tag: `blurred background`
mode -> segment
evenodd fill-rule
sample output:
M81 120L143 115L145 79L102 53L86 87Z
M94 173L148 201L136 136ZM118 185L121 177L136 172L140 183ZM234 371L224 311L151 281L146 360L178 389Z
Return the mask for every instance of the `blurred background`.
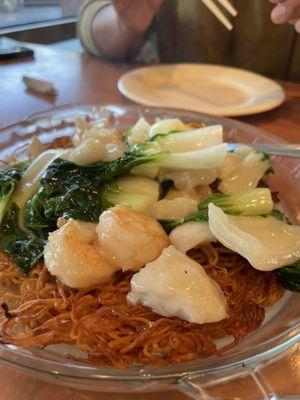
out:
M82 51L79 41L73 40L69 42L65 43L66 40L75 39L76 35L76 24L78 12L83 0L0 0L0 37L6 36L17 40L35 43L48 44L61 42L60 46L66 46L75 51Z
M145 40L142 49L134 60L145 63L162 62L200 62L234 66L251 70L276 79L300 81L300 38L291 25L287 24L279 26L272 24L270 16L272 6L269 1L263 0L259 3L245 0L245 2L232 1L239 13L232 32L227 31L220 23L200 1L193 1L165 0ZM76 25L80 8L85 0L0 0L0 43L9 38L22 42L42 44L79 53L85 52L77 36ZM176 18L180 13L180 19ZM156 36L151 35L154 31Z

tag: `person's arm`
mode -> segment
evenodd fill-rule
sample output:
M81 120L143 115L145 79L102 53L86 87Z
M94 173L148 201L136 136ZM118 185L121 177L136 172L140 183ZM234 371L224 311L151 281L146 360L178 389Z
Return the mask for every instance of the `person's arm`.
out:
M126 25L118 15L113 5L112 4L105 7L96 15L92 25L92 32L94 40L94 43L100 53L104 56L111 59L122 59L135 54L141 45L148 26L143 29L138 30Z
M276 24L290 23L294 25L296 31L300 34L300 0L269 0L276 5L272 11L271 17L273 22Z
M123 59L134 55L140 47L143 41L146 32L163 0L90 0L83 9L80 14L79 23L79 35L84 46L95 55L100 55L112 59Z

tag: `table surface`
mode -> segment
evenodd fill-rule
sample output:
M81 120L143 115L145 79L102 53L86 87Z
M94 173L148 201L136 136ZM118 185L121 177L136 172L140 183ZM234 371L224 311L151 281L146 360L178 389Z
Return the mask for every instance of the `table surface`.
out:
M35 54L35 60L29 59L20 60L16 62L0 62L0 105L0 128L18 121L33 113L61 105L79 103L131 103L117 90L117 81L122 74L130 69L130 65L122 64L114 64L98 60L86 54L79 54L56 49L52 49L45 46L34 46ZM286 101L282 106L274 110L261 114L245 117L239 119L273 133L291 142L300 143L300 83L282 83L286 93ZM52 82L58 90L58 95L55 97L47 95L37 95L25 90L22 80L23 74Z
M122 74L130 69L130 65L108 63L88 56L49 48L45 46L34 46L35 54L35 59L26 59L13 62L0 62L0 128L15 123L33 113L40 112L56 106L79 103L131 103L118 92L117 81ZM137 394L133 395L111 394L100 395L96 393L65 388L42 382L13 371L4 366L0 366L0 400L35 400L46 399L61 400L65 399L80 400L120 400L127 399L136 400L187 399L184 395L173 392L163 393L152 395ZM286 92L286 102L279 108L262 114L239 118L244 122L254 125L274 134L290 142L300 143L300 84L286 82L281 84ZM293 393L300 393L300 346L296 345L290 355L285 361L273 365L266 373L273 377L272 381L276 381L276 388L279 393L287 393L288 387L287 382L291 379L295 382ZM59 90L56 97L46 95L36 95L26 90L22 81L23 74L51 82Z

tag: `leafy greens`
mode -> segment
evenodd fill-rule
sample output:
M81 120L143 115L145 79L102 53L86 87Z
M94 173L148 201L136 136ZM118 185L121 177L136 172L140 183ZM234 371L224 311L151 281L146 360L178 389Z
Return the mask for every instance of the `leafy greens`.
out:
M42 233L38 238L31 231L23 231L19 226L18 221L19 209L17 205L12 202L4 217L1 225L0 248L9 254L19 268L20 268L26 276L43 256L44 247L46 243L47 235Z
M27 163L17 163L5 170L0 173L0 223L4 216L8 204L11 199L14 192L17 187L19 182L21 179L23 173L26 169L28 165Z
M41 180L39 189L27 203L21 213L25 217L21 228L19 219L21 211L13 201L13 194L27 166L23 165L13 166L0 174L0 212L1 219L0 248L9 254L21 270L27 275L43 256L43 251L49 232L56 230L58 217L73 218L88 221L97 221L101 212L115 204L113 200L123 197L130 205L130 201L142 207L143 205L136 195L123 194L114 181L115 177L128 173L133 167L150 162L159 157L163 153L156 151L154 156L152 151L148 151L140 146L134 146L123 156L111 162L101 162L86 166L82 166L60 158L55 159L48 167Z
M14 193L24 173L28 167L28 163L15 164L0 173L0 248L9 254L24 274L28 274L43 256L43 252L49 232L56 229L58 217L73 218L88 221L97 222L101 212L114 205L121 202L142 208L146 205L152 195L151 191L147 186L147 195L128 191L118 185L116 178L129 172L134 168L144 164L155 165L165 164L170 152L163 152L155 144L143 142L131 147L122 157L110 162L101 162L85 166L79 165L64 159L57 158L49 165L40 181L39 189L27 203L21 214L25 216L20 227L20 209L14 201ZM289 224L288 220L279 212L272 210L272 202L269 189L263 188L256 188L238 195L230 196L216 193L204 199L199 205L196 213L188 217L173 221L160 221L166 231L169 232L177 226L190 221L208 222L208 206L210 202L222 208L224 212L234 215L271 215ZM300 260L292 265L285 266L274 271L279 280L286 288L296 291L300 291Z
M127 173L134 167L152 161L152 155L146 155L135 147L132 151L117 159L110 162L101 162L86 166L82 166L60 158L55 159L47 169L45 174L41 179L41 185L38 191L28 203L25 212L25 223L28 228L36 232L47 230L50 231L56 228L57 219L60 217L71 218L94 222L98 220L100 213L111 205L106 195L108 190L107 184L114 185L113 179L118 176ZM111 191L117 192L118 188L111 186Z
M275 270L274 272L277 277L277 278L286 289L293 291L300 292L300 260L299 260L294 263L290 265L285 266Z
M24 232L19 226L18 220L19 212L18 206L13 201L13 195L22 177L28 166L28 163L22 162L13 165L0 173L0 248L9 254L19 267L25 274L29 272L32 266L36 264L42 256L45 242L45 237L36 238L31 232Z

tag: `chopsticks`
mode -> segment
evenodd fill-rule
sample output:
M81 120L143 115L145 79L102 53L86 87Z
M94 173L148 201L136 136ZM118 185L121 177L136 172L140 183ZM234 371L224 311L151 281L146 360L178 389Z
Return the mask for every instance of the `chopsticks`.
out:
M202 1L209 9L229 31L233 29L233 25L232 24L219 8L213 1L214 0L202 0ZM218 1L234 18L237 14L237 11L229 1L230 0L215 0Z

